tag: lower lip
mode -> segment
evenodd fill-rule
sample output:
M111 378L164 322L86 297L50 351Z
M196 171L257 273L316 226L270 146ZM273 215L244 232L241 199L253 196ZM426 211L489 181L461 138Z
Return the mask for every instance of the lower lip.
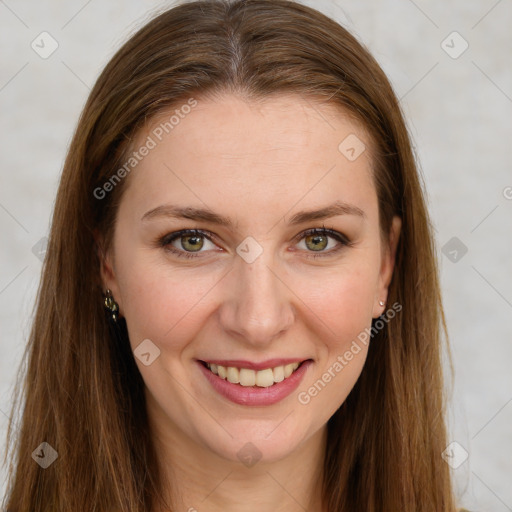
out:
M268 387L257 387L259 386L246 387L236 384L231 383L215 374L198 361L198 365L205 376L216 391L223 396L233 402L240 405L258 406L271 405L276 403L282 400L288 396L298 387L304 376L308 368L313 362L312 360L307 360L287 378L280 382Z

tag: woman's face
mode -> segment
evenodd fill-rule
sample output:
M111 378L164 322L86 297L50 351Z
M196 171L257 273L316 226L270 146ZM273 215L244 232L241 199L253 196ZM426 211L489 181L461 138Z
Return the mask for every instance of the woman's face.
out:
M111 289L126 320L135 360L145 382L149 413L162 432L170 432L225 459L236 461L250 453L267 461L284 458L322 428L347 397L359 376L369 348L358 339L386 309L378 303L386 300L399 224L395 219L391 248L381 243L376 190L370 172L370 141L365 133L338 109L296 96L280 95L259 103L245 101L235 95L225 95L214 100L199 100L190 108L177 108L179 115L173 109L140 132L133 147L138 153L136 165L131 169L119 209L112 248L104 262L102 273L105 286ZM233 369L225 371L234 384L213 373L201 361ZM286 364L307 362L288 377ZM325 228L333 232L306 234L307 230ZM187 229L200 230L194 233L171 236Z

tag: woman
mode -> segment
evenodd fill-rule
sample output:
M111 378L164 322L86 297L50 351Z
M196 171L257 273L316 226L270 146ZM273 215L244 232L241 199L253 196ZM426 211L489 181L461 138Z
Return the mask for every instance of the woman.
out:
M174 511L261 510L454 512L455 506L448 467L441 455L447 445L441 359L444 324L432 235L419 176L398 101L378 64L346 30L317 11L294 2L258 0L225 2L218 0L183 3L152 19L117 52L100 76L83 111L63 169L29 345L22 422L17 431L12 424L8 434L16 441L6 508L12 512L56 510Z

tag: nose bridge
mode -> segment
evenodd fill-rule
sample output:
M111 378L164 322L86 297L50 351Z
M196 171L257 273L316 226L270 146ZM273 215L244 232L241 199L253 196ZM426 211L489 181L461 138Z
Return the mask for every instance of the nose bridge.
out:
M237 261L231 275L231 280L228 284L230 291L223 306L223 327L228 331L243 338L246 342L254 344L266 344L270 342L293 322L293 308L290 302L289 291L278 277L278 272L272 268L273 260L270 251L263 251L251 264L241 258Z

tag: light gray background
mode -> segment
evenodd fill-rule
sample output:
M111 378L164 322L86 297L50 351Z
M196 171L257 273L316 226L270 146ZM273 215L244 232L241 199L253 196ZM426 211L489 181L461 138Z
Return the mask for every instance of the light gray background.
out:
M450 1L392 0L369 2L323 0L309 3L342 23L369 47L392 81L406 115L424 175L437 236L443 290L455 369L450 418L450 438L469 453L468 459L453 471L461 504L476 511L512 512L512 371L511 321L512 317L512 171L512 6L510 0ZM0 181L0 316L1 320L0 395L0 447L3 455L5 429L15 374L29 330L31 312L42 264L32 249L47 234L56 190L66 150L82 107L97 76L119 45L158 8L173 2L115 1L0 0L0 41L3 56L0 69L1 152ZM30 46L43 30L49 32L60 46L48 59L42 59ZM453 245L442 248L454 236L468 249L466 254ZM470 47L457 58L453 58L466 44L452 31L457 31ZM6 478L5 469L0 472L0 484Z

